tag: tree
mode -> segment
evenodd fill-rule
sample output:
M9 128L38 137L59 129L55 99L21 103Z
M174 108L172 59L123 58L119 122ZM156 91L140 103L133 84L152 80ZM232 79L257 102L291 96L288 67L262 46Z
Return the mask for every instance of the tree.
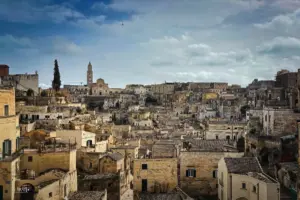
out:
M41 96L44 97L48 96L48 94L46 90L44 90L41 92Z
M54 65L55 65L54 68L54 78L52 82L52 87L56 92L60 90L61 82L59 68L57 60L55 60Z
M29 96L34 96L34 91L32 89L28 89L26 93L28 97Z
M241 107L240 110L242 116L246 116L246 113L249 109L250 111L250 106L249 105L245 105Z

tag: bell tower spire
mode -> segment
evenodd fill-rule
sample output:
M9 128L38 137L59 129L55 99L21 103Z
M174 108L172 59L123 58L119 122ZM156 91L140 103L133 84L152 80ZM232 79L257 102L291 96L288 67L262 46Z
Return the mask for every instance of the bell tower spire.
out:
M88 65L87 76L87 85L90 86L93 84L93 74L92 65L90 61Z

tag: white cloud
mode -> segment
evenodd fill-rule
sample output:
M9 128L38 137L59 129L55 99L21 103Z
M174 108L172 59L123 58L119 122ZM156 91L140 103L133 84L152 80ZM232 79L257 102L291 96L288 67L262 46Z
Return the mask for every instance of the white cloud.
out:
M18 47L31 47L33 45L33 41L31 39L24 37L15 37L12 35L2 35L4 36L0 36L0 44L5 45L5 44L8 45L16 45Z
M298 33L300 30L300 9L297 9L290 13L284 14L283 14L276 16L269 21L264 23L256 24L254 24L254 27L259 28L257 29L268 30L273 31L278 34L298 34Z
M0 9L0 17L5 20L14 22L33 23L44 21L51 21L57 23L61 23L67 21L67 19L71 19L75 20L79 19L84 18L83 14L65 5L39 5L36 3L29 1L11 1L5 4L5 3L1 4Z
M68 39L54 36L32 38L12 36L0 38L0 44L4 44L3 40L18 47L19 55L27 55L21 60L34 60L38 55L47 54L47 58L41 58L41 67L45 68L41 75L48 79L47 75L52 72L52 68L48 69L52 64L54 55L58 57L62 66L62 77L68 82L76 81L85 83L85 74L88 61L93 62L95 78L104 78L113 87L119 87L131 82L147 83L160 82L164 80L176 81L224 81L246 85L257 76L267 79L273 79L277 70L281 68L289 68L293 71L298 65L299 61L298 54L292 53L298 50L297 28L299 24L298 15L290 0L284 1L291 3L280 10L280 0L249 1L241 0L222 0L196 1L168 0L164 1L114 0L112 4L93 4L91 13L98 13L98 16L90 16L84 15L70 5L43 6L32 3L15 4L5 5L10 9L9 13L4 7L0 7L0 18L6 20L30 23L49 21L57 23L70 23L79 32ZM229 25L220 23L230 15L244 18L239 25L233 23ZM106 20L116 17L118 12L122 15L128 15L126 19L122 19L125 26L121 26L121 20ZM71 30L61 30L65 33L74 33L71 26ZM72 70L72 77L67 73ZM60 30L55 34L60 35ZM255 21L251 20L254 15ZM248 24L257 23L253 26ZM110 11L114 11L113 15Z
M41 89L46 89L51 88L51 85L49 84L39 83L39 87L43 88Z
M0 49L3 48L10 48L11 50L21 54L31 55L42 54L51 54L72 55L82 53L82 51L81 47L74 43L75 42L70 41L63 37L58 36L56 37L37 38L17 37L10 35L3 35L5 36L0 36Z
M273 54L277 56L295 56L299 55L300 51L300 39L291 37L277 37L272 40L267 42L266 42L260 46L257 47L257 51L260 53L267 54Z

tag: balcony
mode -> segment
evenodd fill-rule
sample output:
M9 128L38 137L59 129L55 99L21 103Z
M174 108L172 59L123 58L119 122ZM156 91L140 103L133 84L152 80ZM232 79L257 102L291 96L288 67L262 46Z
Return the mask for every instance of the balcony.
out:
M18 158L24 153L23 149L14 153L9 156L5 156L5 158L0 158L0 162L10 162Z
M35 171L34 170L26 169L24 170L22 170L17 176L19 179L24 180L34 180L36 177Z

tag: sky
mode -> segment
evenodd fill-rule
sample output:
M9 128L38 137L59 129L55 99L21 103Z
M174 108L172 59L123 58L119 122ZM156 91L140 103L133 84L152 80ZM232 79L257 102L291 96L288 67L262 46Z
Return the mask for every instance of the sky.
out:
M50 87L53 76L54 60L57 58L63 84L85 84L87 67L89 60L93 64L94 79L103 78L112 87L123 87L127 84L150 84L174 81L183 82L225 82L245 86L256 78L269 80L274 78L277 71L283 69L297 71L300 62L300 0L124 0L68 0L0 0L0 63L9 65L11 74L22 73L33 73L37 70L39 74L39 85L44 88Z

